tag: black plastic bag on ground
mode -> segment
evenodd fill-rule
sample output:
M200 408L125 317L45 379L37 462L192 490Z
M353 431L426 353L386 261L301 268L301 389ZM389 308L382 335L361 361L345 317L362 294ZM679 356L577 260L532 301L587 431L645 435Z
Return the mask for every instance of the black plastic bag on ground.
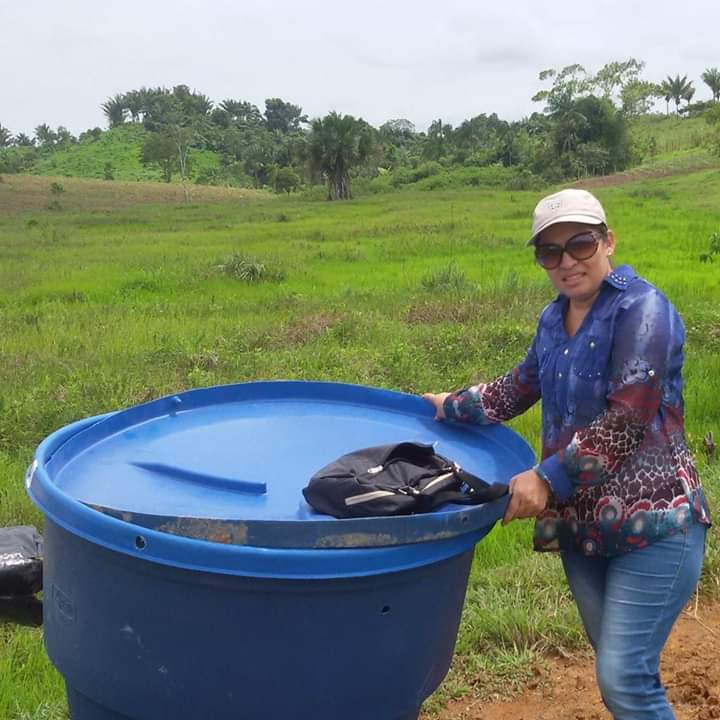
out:
M0 529L0 598L8 598L33 595L42 589L42 570L43 542L42 537L33 526L18 526Z
M26 595L28 596L6 597L0 597L0 623L6 622L20 625L36 627L41 626L43 622L43 602L34 595Z

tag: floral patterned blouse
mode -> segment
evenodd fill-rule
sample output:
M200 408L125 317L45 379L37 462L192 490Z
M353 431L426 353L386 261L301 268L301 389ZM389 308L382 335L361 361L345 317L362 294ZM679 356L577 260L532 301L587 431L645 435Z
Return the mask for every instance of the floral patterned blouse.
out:
M612 555L638 548L688 527L693 521L710 525L709 512L684 432L682 381L684 329L680 316L666 297L626 265L614 269L604 280L601 291L576 334L570 338L564 327L564 315L569 299L561 294L542 311L534 341L523 363L496 380L452 393L444 402L446 418L462 422L493 423L508 421L542 399L542 460L537 469L550 483L554 496L549 506L536 520L534 542L536 550L579 549L587 555Z

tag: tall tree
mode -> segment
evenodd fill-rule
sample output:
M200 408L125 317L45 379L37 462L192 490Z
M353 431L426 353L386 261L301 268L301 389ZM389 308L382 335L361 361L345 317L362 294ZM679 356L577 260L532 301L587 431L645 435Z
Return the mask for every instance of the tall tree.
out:
M124 105L131 117L132 122L138 122L143 111L145 102L145 98L142 92L137 90L128 91L124 96Z
M247 101L229 99L225 99L219 104L219 109L227 114L229 121L226 126L232 124L238 126L258 126L262 124L263 118L261 113L257 106Z
M390 142L396 145L402 145L412 141L416 134L416 130L415 126L410 120L403 118L389 120L382 124L379 129L380 138L385 142Z
M33 139L24 133L18 133L14 139L14 144L19 147L33 147L35 143Z
M669 115L669 103L672 98L671 90L669 84L666 80L661 83L659 87L661 96L665 100L666 104L666 115Z
M489 116L482 114L465 121L453 131L452 141L455 152L455 160L465 162L471 157L476 164L488 164L500 160L505 153L505 137L509 131L509 126L507 122L501 121L494 112Z
M140 159L144 165L157 165L161 171L165 182L170 184L173 174L178 170L178 158L175 144L172 138L169 134L161 132L152 132L147 134L142 147Z
M275 149L273 133L268 132L262 125L246 125L248 126L231 127L225 132L222 140L225 157L241 164L244 173L252 177L255 185L260 188L268 182L268 169L275 159Z
M145 92L143 115L143 126L150 131L159 131L165 121L167 115L177 108L175 99L170 91L162 87L147 88Z
M121 94L116 94L101 105L101 107L108 120L108 126L112 128L124 123L127 114L127 110L125 102L125 96Z
M687 102L687 108L689 108L690 104L695 93L695 89L691 84L683 94L682 98Z
M184 86L176 86L171 94L164 90L154 93L143 123L151 133L144 144L142 156L144 162L149 163L155 162L162 168L165 180L169 183L174 170L179 172L186 202L190 201L189 177L191 148L202 146L205 141L204 133L209 122L208 113L213 105L203 95L192 93Z
M713 99L716 102L720 100L720 70L717 68L710 68L704 71L701 76L704 83L708 85L712 93Z
M56 137L55 139L56 145L61 146L69 145L75 143L77 140L70 132L66 127L62 126L58 126L55 133Z
M692 82L687 80L687 74L681 78L678 73L675 78L668 76L661 86L668 103L670 98L674 101L676 106L676 114L679 114L679 109L680 103L691 91L694 93Z
M622 88L620 92L621 106L624 113L629 116L635 116L649 113L652 109L655 99L664 97L664 94L659 86L654 83L638 79L627 83Z
M546 102L545 112L553 114L571 105L575 99L588 94L592 88L592 78L589 78L587 72L584 67L578 64L573 64L565 67L559 72L554 69L548 69L540 72L539 78L542 82L552 78L553 84L549 90L541 90L532 97L533 102Z
M0 123L0 148L4 148L9 146L11 144L12 134L8 129L3 127Z
M630 83L639 81L640 72L645 68L645 62L631 58L626 61L622 62L615 61L608 63L600 69L591 81L592 85L599 89L603 98L613 100L616 95L621 97L623 89Z
M284 101L279 98L269 98L265 100L265 121L267 129L272 131L276 130L283 133L287 133L299 130L302 123L307 122L308 118L303 114L300 106Z
M212 109L213 105L212 101L205 95L191 90L187 85L182 84L174 87L172 93L179 106L180 111L187 117L204 117L208 116Z
M443 123L442 119L437 119L431 123L428 129L426 138L423 144L423 157L430 160L439 161L448 152L453 130L452 125Z
M35 128L35 137L39 146L43 148L49 148L53 147L57 139L57 135L47 124L43 123Z
M323 173L327 180L328 188L327 200L352 199L351 178L351 170L361 164L369 155L373 148L372 130L364 120L332 112L323 118L313 120L309 143L310 155L314 168Z

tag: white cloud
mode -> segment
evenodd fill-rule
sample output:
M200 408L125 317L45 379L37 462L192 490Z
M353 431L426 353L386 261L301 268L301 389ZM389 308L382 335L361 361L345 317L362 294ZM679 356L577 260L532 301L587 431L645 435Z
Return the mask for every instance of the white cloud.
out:
M320 116L333 109L362 116L376 125L391 117L407 117L423 130L437 116L454 123L476 114L495 112L507 119L517 119L539 108L529 100L541 85L536 77L541 69L579 62L593 72L608 61L634 57L647 61L645 76L658 81L669 74L686 74L696 83L698 100L710 95L699 76L705 68L720 65L714 33L720 19L720 4L715 0L692 0L681 8L669 1L596 0L593 4L566 0L514 0L510 3L462 0L343 3L313 0L300 3L287 0L126 0L8 3L0 7L1 46L0 123L14 131L31 132L37 124L65 125L75 132L106 123L99 106L108 96L142 86L187 84L219 102L226 97L248 99L262 107L265 98L278 96L301 105L310 116Z

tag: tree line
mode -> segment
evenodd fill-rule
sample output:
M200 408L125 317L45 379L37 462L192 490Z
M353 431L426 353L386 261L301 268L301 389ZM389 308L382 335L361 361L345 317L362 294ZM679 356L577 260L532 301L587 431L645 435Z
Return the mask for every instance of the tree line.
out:
M669 115L671 100L679 117L709 112L720 100L720 70L710 67L700 76L713 95L711 100L692 103L696 89L687 76L669 76L658 84L642 78L645 63L632 58L608 63L593 75L577 64L541 72L538 79L544 86L532 99L543 107L520 121L508 122L493 113L474 116L454 127L439 118L421 132L408 119L392 119L375 128L361 118L335 112L310 120L300 106L279 98L266 98L263 110L247 100L228 98L218 103L186 86L143 88L112 96L101 105L110 130L127 124L144 128L141 162L158 167L168 183L177 175L186 186L192 176L193 150L212 150L220 158L217 168L195 175L196 183L250 185L290 192L302 184L326 183L328 199L344 199L352 196L352 177L385 175L394 186L453 168L501 167L511 169L518 188L536 178L552 181L624 170L642 151L629 140L628 125L634 117L651 112L657 100L664 101ZM41 124L32 138L22 133L14 135L0 124L0 172L28 170L38 155L79 143L94 142L105 132L96 127L75 137L65 128Z

